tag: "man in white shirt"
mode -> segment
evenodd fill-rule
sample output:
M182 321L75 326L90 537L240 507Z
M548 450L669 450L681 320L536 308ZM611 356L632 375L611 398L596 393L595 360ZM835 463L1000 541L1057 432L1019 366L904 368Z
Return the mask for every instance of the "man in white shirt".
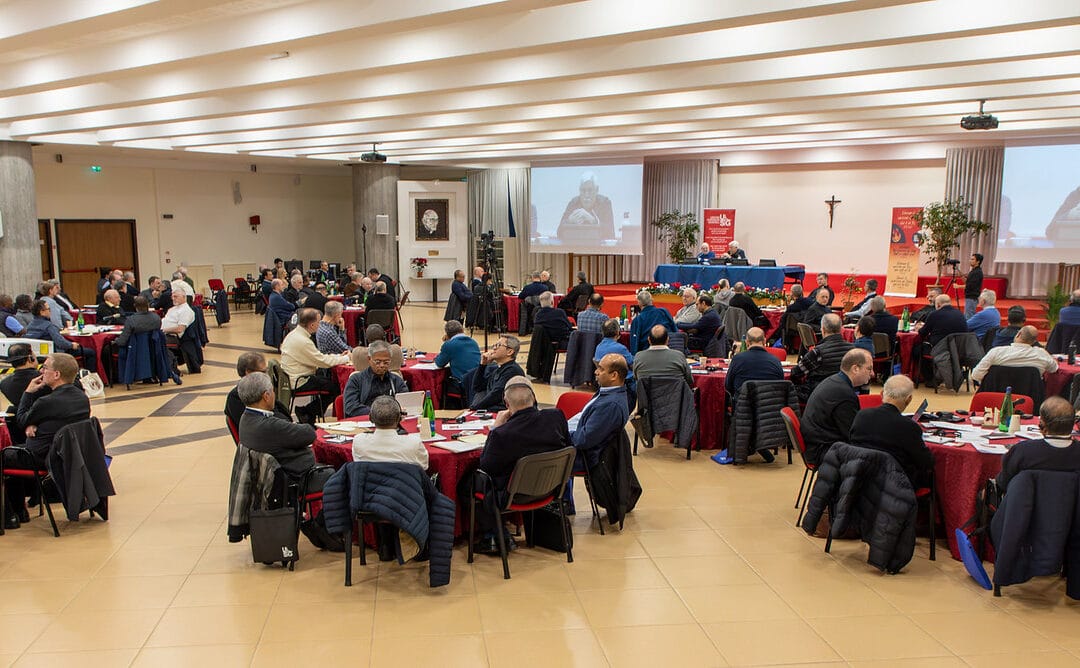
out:
M318 350L311 336L317 331L322 316L316 309L304 308L299 311L297 326L282 341L280 362L282 370L287 374L295 391L318 391L325 392L326 396L322 398L323 406L331 405L340 392L336 379L327 372L319 372L319 370L328 370L334 366L348 364L350 359L348 354L328 355ZM297 417L302 421L313 422L316 415L304 406L296 408Z
M401 418L401 405L391 396L380 396L372 402L369 417L375 428L374 433L362 433L355 435L353 443L353 461L414 463L426 472L429 465L429 456L419 434L398 434L397 427Z
M185 330L194 323L195 315L192 309L187 302L186 296L183 291L173 290L172 295L173 306L168 310L162 320L161 330L167 335L173 335L178 338L182 337ZM187 288L187 284L180 281Z
M1019 367L1030 367L1038 369L1041 374L1058 371L1058 362L1043 348L1034 346L1037 341L1037 330L1032 326L1028 325L1020 329L1011 345L992 348L982 359L971 372L971 379L980 383L992 366Z

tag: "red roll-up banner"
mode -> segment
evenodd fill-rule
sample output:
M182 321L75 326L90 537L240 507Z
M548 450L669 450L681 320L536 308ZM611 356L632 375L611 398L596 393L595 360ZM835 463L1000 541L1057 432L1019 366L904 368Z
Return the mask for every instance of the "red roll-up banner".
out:
M705 208L703 212L703 242L708 243L711 249L719 255L726 252L728 244L734 239L735 219L735 209L725 209Z
M920 251L915 242L916 234L920 233L920 225L912 220L912 215L921 210L921 207L893 207L892 214L886 284L887 286L886 295L892 296L915 297L917 292Z

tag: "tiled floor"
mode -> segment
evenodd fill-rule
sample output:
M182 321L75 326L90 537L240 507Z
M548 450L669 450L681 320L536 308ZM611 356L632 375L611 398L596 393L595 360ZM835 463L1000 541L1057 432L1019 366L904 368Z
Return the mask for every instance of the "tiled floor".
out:
M469 566L463 544L455 549L452 585L433 591L426 586L426 565L355 564L353 588L342 587L342 557L305 546L295 573L253 564L247 544L229 545L224 534L227 490L233 447L219 411L235 375L231 366L240 346L259 349L261 321L241 312L224 328L212 328L207 367L180 387L112 389L93 408L109 430L117 495L108 521L61 522L62 537L54 540L43 518L0 538L0 665L155 666L324 665L427 666L662 666L798 664L872 666L1080 666L1080 606L1064 598L1062 581L1049 578L1009 589L999 600L976 586L942 546L937 563L929 562L925 538L920 540L914 561L898 576L884 576L866 565L863 544L839 540L827 556L821 542L795 529L793 503L802 473L801 464L720 467L700 453L687 463L681 452L662 444L634 459L645 493L623 532L599 536L586 511L575 518L575 563L548 551L521 548L511 556L512 579L504 582L497 558L482 556ZM407 344L431 351L439 346L442 307L409 306ZM930 395L932 408L966 407L969 395ZM539 399L551 404L565 386L538 386Z

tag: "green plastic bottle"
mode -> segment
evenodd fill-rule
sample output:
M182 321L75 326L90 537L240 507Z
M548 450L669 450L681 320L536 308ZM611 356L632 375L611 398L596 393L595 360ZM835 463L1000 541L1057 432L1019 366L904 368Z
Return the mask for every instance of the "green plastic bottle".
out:
M83 332L85 324L83 315L81 309L77 314L77 329L79 333Z
M436 434L435 427L435 412L430 390L426 390L425 393L425 397L422 409L423 414L421 418L427 421L432 435Z
M905 306L902 313L901 323L901 327L902 331L907 332L910 330L910 313L909 308Z
M1010 428L1011 419L1014 413L1012 391L1011 386L1006 388L1005 394L1000 411L1000 415L998 427L998 432L1007 433Z
M620 324L625 324L627 320L627 305L623 304L620 311Z

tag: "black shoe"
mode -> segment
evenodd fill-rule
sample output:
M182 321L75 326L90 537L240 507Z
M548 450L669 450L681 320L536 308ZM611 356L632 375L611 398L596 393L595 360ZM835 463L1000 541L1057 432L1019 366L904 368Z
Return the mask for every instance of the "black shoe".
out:
M4 521L4 530L10 530L19 529L21 525L19 518L13 515L8 517Z
M494 535L483 537L474 544L474 553L485 554L499 554L499 550Z
M772 463L775 461L775 457L770 450L761 450L757 452L763 459L767 463Z
M22 523L30 523L30 515L28 510L26 506L24 506L16 512L18 520Z

